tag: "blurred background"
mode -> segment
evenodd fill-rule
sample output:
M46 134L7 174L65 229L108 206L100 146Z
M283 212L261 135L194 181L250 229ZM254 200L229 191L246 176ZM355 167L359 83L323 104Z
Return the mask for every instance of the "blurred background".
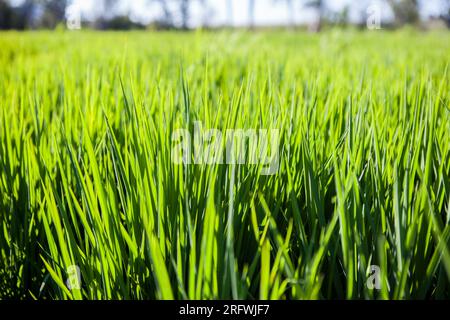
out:
M450 25L450 0L276 0L0 0L0 29L47 29L64 28L75 29L88 28L104 30L152 29L241 28L304 28L314 33L330 26L367 28L369 19L376 26L384 28L397 28L408 25L423 29L448 29Z

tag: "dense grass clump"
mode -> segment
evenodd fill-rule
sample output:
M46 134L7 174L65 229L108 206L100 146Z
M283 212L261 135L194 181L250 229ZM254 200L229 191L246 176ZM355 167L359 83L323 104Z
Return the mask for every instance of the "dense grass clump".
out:
M450 128L449 87L450 37L448 33L423 34L408 32L387 33L328 32L318 35L276 32L256 33L106 33L78 32L0 33L0 298L103 299L226 299L450 298ZM177 164L171 161L172 134L177 127L193 131L194 121L201 121L205 128L280 129L280 166L276 175L261 175L261 165L244 164ZM81 290L66 285L70 265L77 265L81 273ZM372 290L365 285L373 264L379 266L381 290Z

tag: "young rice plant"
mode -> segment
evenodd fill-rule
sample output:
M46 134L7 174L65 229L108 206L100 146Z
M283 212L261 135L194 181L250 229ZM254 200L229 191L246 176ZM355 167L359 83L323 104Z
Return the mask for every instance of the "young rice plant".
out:
M288 32L103 33L61 32L0 33L0 298L35 299L401 299L450 298L450 102L449 87L450 38L448 33L388 32L326 32L316 35ZM206 129L279 129L279 168L274 175L262 175L262 164L179 164L172 161L174 130L186 129L193 133L196 120ZM75 265L80 274L80 286L69 285ZM373 275L379 280L375 288L369 285Z

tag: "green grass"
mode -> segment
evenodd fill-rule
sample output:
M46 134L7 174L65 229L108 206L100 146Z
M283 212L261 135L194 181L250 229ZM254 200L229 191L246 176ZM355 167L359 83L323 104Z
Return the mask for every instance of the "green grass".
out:
M0 298L75 299L313 299L354 298L371 299L450 298L450 124L449 91L450 33L389 32L328 32L317 35L282 32L246 33L126 33L60 32L0 33ZM197 119L207 128L279 128L281 134L280 167L276 175L263 176L259 165L179 165L171 162L172 134L176 128L192 128ZM82 290L66 288L67 267L78 265L82 276ZM381 290L369 290L365 284L373 264L381 269Z

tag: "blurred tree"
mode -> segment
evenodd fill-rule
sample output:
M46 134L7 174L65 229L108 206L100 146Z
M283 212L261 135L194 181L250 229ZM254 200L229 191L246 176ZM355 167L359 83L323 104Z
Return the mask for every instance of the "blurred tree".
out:
M60 23L64 21L65 17L66 8L68 4L68 0L43 0L41 1L36 1L36 4L42 6L42 13L40 17L38 17L37 22L39 27L50 28L54 28Z
M108 20L113 19L117 14L116 15L116 10L117 4L121 1L119 0L100 0L99 3L98 9L99 9L98 19L104 20Z
M124 30L141 29L145 29L145 25L135 22L134 22L130 19L128 15L116 15L112 17L107 19L99 19L97 23L97 27L101 29L110 30Z
M113 22L117 18L115 10L117 3L121 0L101 0L97 2L99 3L96 9L97 9L95 14L96 16L95 20L91 24L91 26L97 29L107 29L111 26L116 25L123 25L124 22L123 17L117 17L120 18Z
M313 9L316 13L316 21L314 21L310 24L309 29L315 32L320 31L322 26L325 15L329 16L331 22L342 26L347 24L349 20L350 4L343 5L342 10L331 13L328 10L327 2L324 0L298 0L303 7ZM295 24L295 11L294 0L274 0L274 2L285 2L288 15L289 19L289 25L292 26Z
M157 21L156 20L156 24L160 27L165 28L173 28L174 26L174 22L173 18L172 13L168 5L168 1L166 0L150 0L150 2L156 2L160 5L161 9L163 12L163 17Z
M337 14L336 19L336 23L341 26L345 26L348 25L349 21L350 7L349 5L345 5L341 11Z
M0 29L16 29L21 30L32 26L32 20L35 7L34 6L34 1L27 0L18 6L13 6L10 1L6 0L0 0Z
M395 25L416 24L419 20L419 11L418 0L387 0L392 9L395 17Z
M13 11L8 1L4 0L0 0L0 29L9 29L12 23L12 16L14 12Z
M326 10L326 1L324 0L307 0L304 4L305 7L311 8L315 10L317 15L316 20L316 21L310 24L309 29L309 30L313 32L317 32L321 30L324 16L325 16Z
M65 19L65 15L67 0L26 0L17 6L12 6L10 2L11 1L1 0L0 5L0 28L5 29L48 28L54 28Z
M188 28L189 12L189 5L190 0L179 0L180 4L180 10L182 22L182 29L186 29Z
M445 22L447 28L450 28L450 0L444 0L442 3L442 9L443 13L438 16Z
M164 27L171 28L176 26L176 20L177 12L173 11L178 11L179 16L181 20L181 29L188 29L188 25L190 13L190 6L193 0L150 0L150 2L155 2L159 3L163 12L163 16L161 20L158 24Z

